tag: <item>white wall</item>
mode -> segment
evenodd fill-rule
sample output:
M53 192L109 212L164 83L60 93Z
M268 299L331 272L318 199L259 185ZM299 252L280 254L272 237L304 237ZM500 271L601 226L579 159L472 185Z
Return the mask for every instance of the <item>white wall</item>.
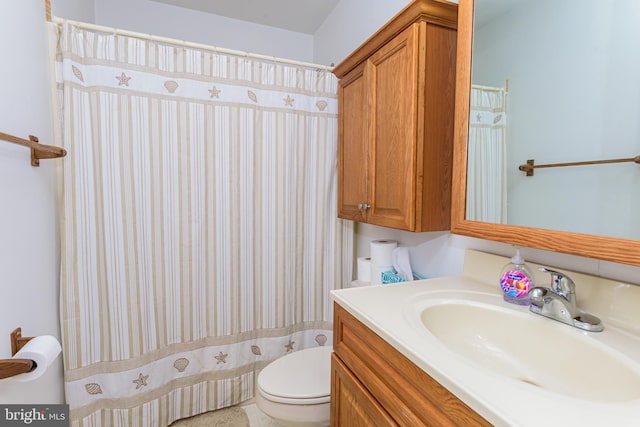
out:
M89 23L95 23L95 4L94 0L51 0L51 10L52 16L62 17L71 20Z
M30 166L30 149L0 141L0 237L0 358L11 357L9 334L17 327L22 327L23 336L51 334L59 338L58 294L59 290L59 252L58 219L56 215L56 189L55 168L59 160L42 160L39 169ZM44 1L40 0L0 0L0 15L4 18L0 29L0 51L3 57L0 75L0 131L24 138L31 134L38 136L41 143L51 143L50 107ZM0 380L0 403L63 403L61 356L44 376L30 383L15 383L9 380Z
M101 25L211 45L258 54L308 62L313 61L313 36L237 20L147 0L95 0L95 23Z

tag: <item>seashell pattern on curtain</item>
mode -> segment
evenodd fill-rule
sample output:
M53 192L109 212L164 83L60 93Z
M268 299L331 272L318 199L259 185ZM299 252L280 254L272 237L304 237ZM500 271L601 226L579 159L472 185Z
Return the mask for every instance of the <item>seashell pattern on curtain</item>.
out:
M328 291L351 281L353 258L353 224L336 217L337 81L329 72L265 62L120 35L100 33L67 23L57 28L56 77L59 123L56 131L58 142L68 151L61 168L61 317L66 391L72 426L166 426L175 420L242 402L253 397L256 373L276 357L307 347L332 344L332 306Z

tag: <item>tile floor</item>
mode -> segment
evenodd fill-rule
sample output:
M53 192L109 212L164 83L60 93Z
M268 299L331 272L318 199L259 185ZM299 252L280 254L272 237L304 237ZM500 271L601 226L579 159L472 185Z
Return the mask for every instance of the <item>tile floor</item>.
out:
M250 425L252 427L281 427L281 425L264 414L258 409L255 403L251 403L253 404L244 405L240 407L245 410L249 419Z

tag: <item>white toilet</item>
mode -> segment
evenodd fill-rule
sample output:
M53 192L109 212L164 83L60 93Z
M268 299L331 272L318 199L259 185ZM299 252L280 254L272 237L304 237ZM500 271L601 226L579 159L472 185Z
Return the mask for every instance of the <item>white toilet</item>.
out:
M331 358L332 346L320 346L297 351L286 355L272 362L263 369L258 376L256 391L256 405L264 413L284 426L291 427L329 427L330 419Z

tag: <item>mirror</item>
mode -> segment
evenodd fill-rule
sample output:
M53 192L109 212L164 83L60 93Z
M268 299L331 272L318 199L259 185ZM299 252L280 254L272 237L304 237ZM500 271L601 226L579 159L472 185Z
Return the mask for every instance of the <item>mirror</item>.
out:
M524 196L523 203L533 214L528 219L511 213L507 208L507 219L473 220L467 217L467 182L471 182L469 190L477 183L468 175L468 167L472 78L473 17L474 5L488 0L459 0L454 167L452 221L452 232L475 237L640 266L640 241L633 239L627 231L610 231L603 227L576 227L577 220L587 208L570 205L556 210L558 198L566 197L568 189L561 190L566 181L579 180L573 175L582 176L587 172L579 170L601 168L613 170L614 176L620 175L621 168L629 168L629 173L637 184L640 166L634 163L539 169L535 169L533 177L527 177L515 168L533 157L535 164L555 163L620 157L616 154L624 145L602 136L604 131L610 132L624 125L639 127L637 119L625 124L610 116L614 123L599 129L598 141L606 140L591 152L579 144L568 150L553 150L561 142L577 140L578 144L585 138L581 129L565 129L529 139L522 159L518 159L515 166L509 164L504 174L509 179L515 173L522 184L516 190ZM509 80L509 90L506 114L508 126L510 117L526 126L520 135L550 130L548 123L538 123L534 113L524 117L513 110L516 106L521 109L527 107L526 98L515 102L514 98L523 96L526 90L522 84ZM583 189L579 195L580 202L603 205L597 220L602 224L624 222L616 217L609 220L603 214L616 208L612 201L594 202L593 196L596 192L592 184L582 183ZM538 178L548 182L555 174L550 197L543 191L539 200L531 201L534 191L522 185L533 186ZM530 67L543 65L537 73L539 81L542 75L550 74L550 69L545 67L546 50L534 55L534 61L523 65ZM547 37L546 27L549 16L538 16L538 33L532 35L536 44ZM570 27L567 17L557 20L565 24L564 32L573 36L572 43L579 47L583 36ZM592 101L578 97L569 104L574 109L588 109ZM506 86L507 76L503 75L482 83L492 87ZM580 71L574 67L563 69L563 85ZM624 81L618 90L623 93L636 78L631 76L625 79L616 74L615 79ZM640 151L636 128L636 140L630 142L631 150ZM551 86L552 92L564 92L563 98L571 97L564 90ZM599 15L590 25L603 25L603 18ZM636 51L626 43L623 50L627 55ZM558 211L557 221L547 215L550 211ZM570 51L557 56L573 57L574 50ZM618 29L616 25L608 25L608 30L615 33ZM473 68L480 74L482 59ZM626 153L621 157L634 157L640 153ZM638 118L639 102L632 114ZM604 148L612 149L613 155L603 153ZM516 45L515 48L530 52L529 48ZM639 89L630 91L638 99ZM519 4L525 1L509 0L509 3ZM599 50L606 51L608 46L600 45ZM578 7L585 8L583 1L571 11ZM633 225L629 220L624 220L626 226ZM518 40L504 35L506 40ZM552 2L558 10L559 2ZM577 121L583 128L585 122ZM636 17L640 9L636 5ZM483 46L490 44L482 40ZM589 158L597 154L597 159Z
M640 222L636 220L640 207L640 198L635 197L640 179L640 74L640 39L637 27L640 17L640 4L635 0L603 0L585 7L582 0L475 0L473 32L471 114L468 145L467 196L467 219L640 240Z

